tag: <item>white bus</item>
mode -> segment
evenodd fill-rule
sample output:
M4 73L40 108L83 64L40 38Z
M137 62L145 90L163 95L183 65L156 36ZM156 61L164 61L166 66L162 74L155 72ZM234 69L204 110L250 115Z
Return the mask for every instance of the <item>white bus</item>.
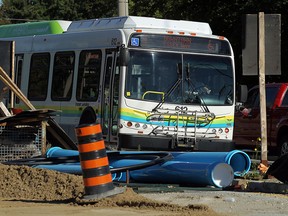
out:
M75 129L84 108L90 105L95 110L98 122L101 123L103 136L107 144L114 144L120 149L163 150L176 150L180 149L216 151L228 151L234 148L232 140L234 117L235 93L235 79L234 56L230 43L225 37L212 35L211 29L208 23L177 20L172 20L129 16L77 21L52 21L0 26L0 40L6 40L15 41L15 82L36 108L48 108L62 111L54 118L72 139L76 140ZM23 107L20 101L16 101L15 107Z

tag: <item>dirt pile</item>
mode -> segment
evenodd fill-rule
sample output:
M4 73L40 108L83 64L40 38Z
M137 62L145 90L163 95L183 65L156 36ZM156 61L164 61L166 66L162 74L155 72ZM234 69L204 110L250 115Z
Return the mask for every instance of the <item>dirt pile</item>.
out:
M3 198L28 199L33 200L43 200L47 201L64 200L72 199L80 195L84 190L82 177L80 176L66 174L44 169L38 169L25 166L14 166L0 165L0 196Z
M82 198L84 189L82 176L62 173L56 171L50 170L33 168L25 166L11 166L0 164L0 198L22 200L27 200L59 202L62 203L68 202L72 205L82 205L91 207L106 207L125 208L127 207L142 210L152 210L170 212L175 213L175 215L199 215L203 216L208 215L219 215L204 205L192 205L184 207L152 200L144 197L136 193L130 188L126 188L125 192L114 196L105 198L91 203L83 202L79 202Z

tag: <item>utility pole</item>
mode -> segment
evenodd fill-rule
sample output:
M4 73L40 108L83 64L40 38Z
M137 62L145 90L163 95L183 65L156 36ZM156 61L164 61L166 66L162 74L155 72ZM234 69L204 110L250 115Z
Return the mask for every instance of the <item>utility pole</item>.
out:
M259 26L259 55L259 85L260 105L260 119L261 125L260 123L261 131L261 163L262 163L267 166L268 165L267 154L267 131L266 110L266 98L265 77L265 25L264 12L259 12L258 20Z
M127 16L129 15L128 8L128 0L118 0L118 15L121 16Z

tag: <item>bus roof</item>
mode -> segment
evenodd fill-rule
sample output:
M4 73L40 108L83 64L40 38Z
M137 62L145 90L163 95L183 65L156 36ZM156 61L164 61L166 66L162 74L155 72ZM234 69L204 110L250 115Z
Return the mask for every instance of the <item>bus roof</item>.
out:
M149 17L124 16L122 17L103 18L87 20L73 21L67 30L67 32L75 32L92 31L108 29L161 29L179 31L184 31L196 33L207 34L212 34L212 31L208 23L180 20L175 20L161 19Z
M66 31L71 22L72 21L65 21L53 20L55 21L51 21L31 22L18 24L0 25L0 38L16 37L29 36L37 35L54 34L60 34Z
M39 35L56 34L61 34L65 32L76 32L95 31L100 30L123 29L144 29L172 31L185 31L191 33L203 34L208 35L212 35L212 31L208 23L180 20L175 20L161 19L149 17L125 16L121 17L104 18L86 20L72 21L66 21L58 20L35 22L31 22L18 24L0 25L0 38L6 38L19 37Z

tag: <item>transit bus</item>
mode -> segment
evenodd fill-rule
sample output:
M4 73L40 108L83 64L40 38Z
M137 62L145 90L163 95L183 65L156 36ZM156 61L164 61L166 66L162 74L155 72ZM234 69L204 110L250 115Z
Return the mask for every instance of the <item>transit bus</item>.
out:
M119 149L162 150L175 150L179 149L213 151L229 151L235 147L232 140L234 120L235 92L235 77L234 56L232 48L226 37L213 35L208 23L191 21L159 19L148 17L128 16L75 21L48 21L6 25L0 26L0 40L15 41L15 82L35 107L39 109L47 108L62 111L54 118L71 138L76 140L75 129L78 125L81 114L86 107L93 107L97 116L97 122L101 124L103 137L108 145L115 145ZM21 101L16 100L15 107L25 108Z

